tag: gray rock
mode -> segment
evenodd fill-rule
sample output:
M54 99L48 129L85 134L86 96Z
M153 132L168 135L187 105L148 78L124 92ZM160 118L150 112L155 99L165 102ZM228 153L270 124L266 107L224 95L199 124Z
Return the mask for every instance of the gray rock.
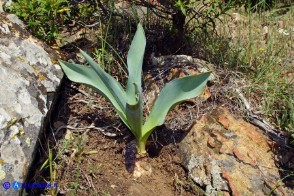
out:
M138 18L140 20L145 20L143 19L147 17L148 11L147 7L138 5L132 5L129 3L125 1L121 1L123 2L116 3L115 6L116 11L123 16L127 16L135 18Z
M155 57L153 52L151 55L152 66L155 67L155 66L164 67L169 67L181 65L181 66L190 65L194 66L200 73L204 73L209 71L213 71L214 69L214 65L208 62L197 58L193 58L192 56L182 55L171 55ZM210 81L215 81L218 79L216 75L212 72L209 78Z
M15 181L22 183L26 177L28 169L34 157L33 156L39 135L45 125L46 119L52 109L52 102L54 94L59 86L63 74L57 62L58 55L45 44L32 37L23 27L16 16L0 12L0 90L1 94L0 99L0 181L1 187L5 181L11 184ZM2 187L0 190L0 195L18 195L17 191L12 188L6 190Z

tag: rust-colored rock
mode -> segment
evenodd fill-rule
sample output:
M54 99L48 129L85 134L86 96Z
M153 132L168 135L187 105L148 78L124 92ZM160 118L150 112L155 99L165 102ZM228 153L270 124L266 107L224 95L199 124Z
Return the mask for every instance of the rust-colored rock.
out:
M228 194L233 195L265 195L273 191L278 195L294 195L294 191L287 187L282 182L278 167L274 158L275 156L271 149L269 139L257 128L241 119L237 119L224 108L220 108L211 113L211 115L204 116L194 124L190 132L180 144L180 149L182 164L188 171L190 176L196 184L204 188L208 195ZM277 182L280 182L280 186L276 188Z

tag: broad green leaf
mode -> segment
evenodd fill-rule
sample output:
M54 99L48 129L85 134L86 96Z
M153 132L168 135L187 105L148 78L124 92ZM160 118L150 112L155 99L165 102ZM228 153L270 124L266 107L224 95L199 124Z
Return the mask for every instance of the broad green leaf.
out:
M84 84L94 89L110 101L126 126L130 129L136 138L138 144L137 146L138 152L143 154L146 152L145 148L147 140L154 128L163 124L168 111L178 104L183 101L200 95L204 89L210 73L206 73L195 76L189 76L184 78L176 79L168 83L163 89L155 103L143 127L143 120L142 85L141 83L142 67L146 43L145 33L142 27L139 23L127 57L128 69L129 74L126 91L126 93L122 87L112 76L107 73L87 54L83 50L81 53L91 66L86 66L59 61L65 73L68 77L72 81Z
M132 131L136 138L140 138L142 133L143 113L142 104L143 106L142 97L142 85L141 83L142 67L146 44L146 40L143 28L141 24L138 24L136 32L131 44L130 48L128 52L127 60L128 68L128 73L129 73L126 91L127 93L127 102L126 113L127 119Z
M126 106L126 94L121 85L122 84L119 84L117 80L116 80L110 75L103 70L88 54L81 50L80 51L82 55L88 62L92 69L95 71L99 78L103 83L109 91L121 108L125 108ZM92 79L95 81L95 78Z
M126 101L126 97L124 91L118 91L117 94L120 93L120 95L115 95L117 96L121 96L119 100L114 97L108 86L111 86L112 83L111 83L106 80L107 86L105 83L100 77L94 70L92 67L88 67L83 65L70 63L62 61L60 61L60 64L62 68L67 76L71 81L83 84L93 89L99 93L111 102L114 107L123 121L128 127L128 125L125 113ZM114 83L113 87L115 85L115 81Z
M155 127L159 126L163 124L166 116L170 109L171 109L181 102L188 99L194 98L202 93L206 85L208 79L211 73L209 72L198 75L194 75L181 78L175 79L170 82L163 88L152 109L149 116L146 121L143 127L143 134L145 138L147 136L146 141L149 136Z
M137 97L136 98L136 103L132 104L127 103L126 109L126 113L127 121L128 121L131 132L135 135L136 138L141 138L142 136L142 124L143 120L142 105L142 94L140 93L138 93L138 89L136 85L137 84L134 84L135 88L135 93L139 96Z
M132 104L136 102L136 96L135 87L135 83L138 89L138 93L142 93L141 77L142 71L142 67L145 50L146 42L146 40L143 28L141 24L138 24L137 29L129 50L127 58L128 70L129 75L128 78L127 86L126 90L128 98L128 103Z

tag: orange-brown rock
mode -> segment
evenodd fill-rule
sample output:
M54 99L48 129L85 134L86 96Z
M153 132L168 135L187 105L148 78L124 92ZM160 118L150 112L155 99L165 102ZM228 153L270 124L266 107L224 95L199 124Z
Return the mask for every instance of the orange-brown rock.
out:
M188 171L189 175L197 185L203 187L208 195L228 194L233 195L267 195L272 191L278 195L294 195L294 191L284 185L282 182L278 167L274 158L275 156L271 149L269 139L257 128L241 119L237 119L224 108L219 108L207 116L204 116L196 122L187 136L180 144L180 148L182 164ZM278 181L280 186L276 187Z

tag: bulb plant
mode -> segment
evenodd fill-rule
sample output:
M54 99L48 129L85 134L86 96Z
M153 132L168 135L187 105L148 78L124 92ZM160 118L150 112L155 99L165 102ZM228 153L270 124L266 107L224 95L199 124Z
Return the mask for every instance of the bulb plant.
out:
M111 103L123 122L129 129L135 137L137 142L137 152L141 155L146 154L146 143L148 138L156 127L162 125L168 112L178 104L185 100L193 98L201 94L205 87L211 72L209 72L198 75L193 75L175 79L166 84L160 93L144 123L143 114L142 87L141 80L143 59L145 51L146 41L145 33L141 24L138 24L136 32L127 55L128 77L126 88L125 91L122 86L117 80L107 73L87 54L83 50L79 51L89 64L89 66L60 61L61 66L67 76L71 81L83 84L93 89L106 98Z

